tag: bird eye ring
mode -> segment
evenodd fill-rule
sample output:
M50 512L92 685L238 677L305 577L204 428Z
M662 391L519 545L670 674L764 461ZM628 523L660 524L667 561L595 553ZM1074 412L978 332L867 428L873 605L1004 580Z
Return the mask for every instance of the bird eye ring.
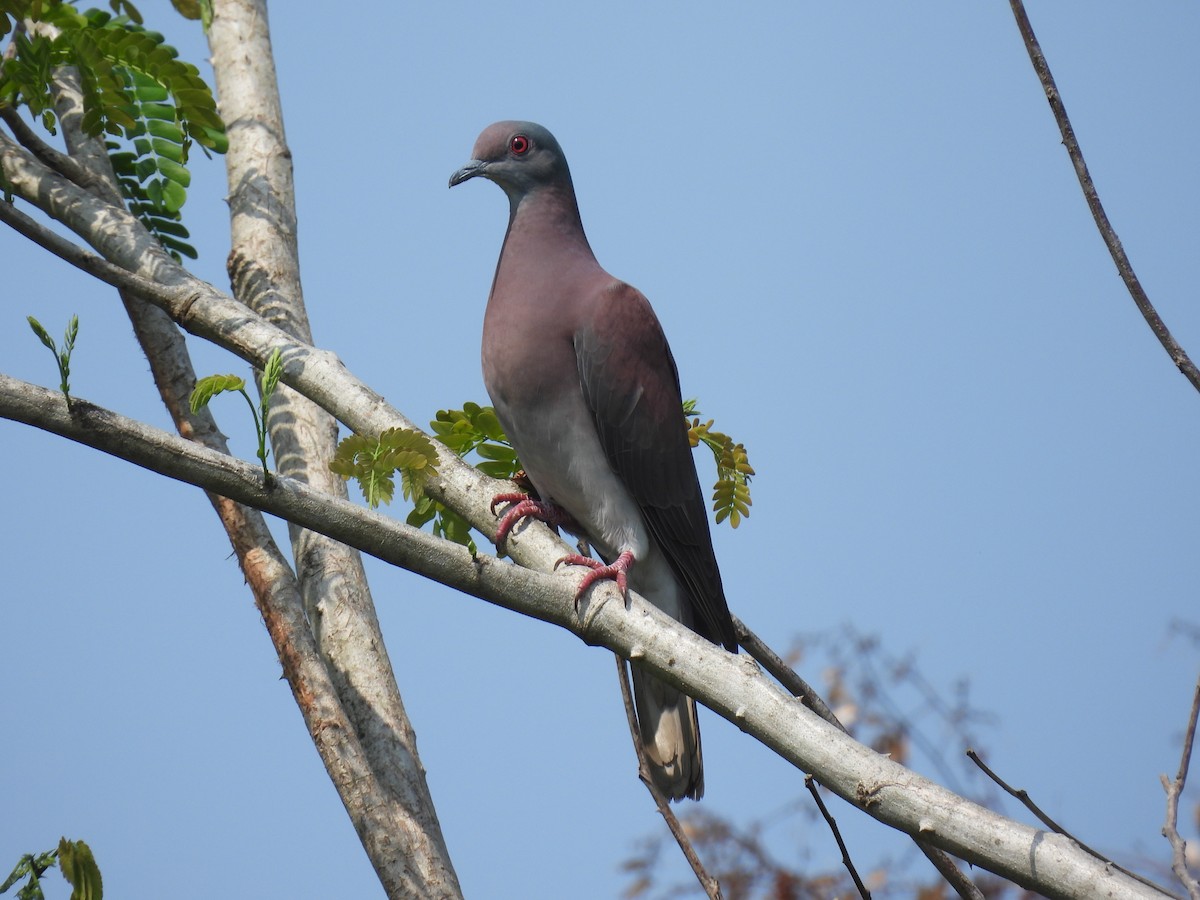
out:
M513 154L519 156L524 155L530 148L531 144L527 136L519 134L512 137L510 141L510 149Z

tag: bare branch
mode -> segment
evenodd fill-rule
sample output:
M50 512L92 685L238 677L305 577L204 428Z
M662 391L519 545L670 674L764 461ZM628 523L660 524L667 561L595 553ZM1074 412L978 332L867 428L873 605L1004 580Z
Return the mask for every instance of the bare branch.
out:
M718 880L708 873L678 818L660 789L654 784L638 727L637 716L630 687L627 661L617 654L616 661L621 692L633 744L637 756L639 778L650 793L659 811L705 893L712 900L720 900L723 896Z
M962 900L986 900L984 893L967 875L962 872L949 854L925 841L914 838L914 842L918 848L951 886Z
M1151 329L1175 364L1196 389L1200 391L1200 372L1184 350L1173 337L1147 296L1102 205L1048 64L1041 50L1021 0L1010 0L1012 10L1032 63L1049 102L1088 205L1102 237L1132 298Z
M1030 797L1026 790L1014 788L1007 783L984 762L973 748L967 748L966 754L989 778L1008 794L1018 800L1040 821L1054 832L1066 836L1097 858L1110 862L1109 860L1077 839L1040 809Z
M1055 833L1068 838L1090 855L1168 896L1172 896L1170 892L1146 878L1119 865L1081 841L1051 818L1034 802L1025 789L1014 788L1004 781L1001 777L985 764L974 749L968 747L966 754L989 778L1008 794L1018 800L1040 821Z
M0 376L0 416L30 424L274 514L349 544L384 560L504 607L564 627L591 645L601 645L626 658L636 655L648 672L699 700L805 772L819 772L824 786L880 821L1047 896L1069 898L1157 898L1163 895L1087 854L1066 837L1040 831L972 803L857 742L822 720L762 673L752 661L711 644L631 592L627 604L613 584L598 585L575 612L574 597L579 575L545 574L479 554L285 478L275 478L266 486L260 469L76 399L69 412L59 393ZM555 538L547 552L531 552L530 545L510 547L548 570L568 546Z
M1172 850L1172 869L1192 900L1200 900L1200 881L1187 869L1186 842L1180 835L1177 828L1179 801L1186 782L1200 711L1200 679L1198 677L1183 743L1180 765L1175 778L1169 781L1164 774L1161 779L1167 795L1166 818L1162 832L1169 842Z
M739 644L744 649L757 661L784 687L801 700L824 720L845 733L850 734L819 694L735 615L733 619ZM961 871L955 862L948 854L918 837L913 837L914 842L944 878L964 900L984 900L983 894L970 878Z
M812 796L821 814L831 831L842 854L842 860L863 900L870 900L871 894L862 881L851 859L847 848L835 821L821 798L817 784L813 775L807 774L804 780L805 785Z
M784 687L795 696L803 700L809 707L826 721L844 731L847 731L820 695L777 654L738 618L734 615L733 620L739 645L754 659L758 662Z

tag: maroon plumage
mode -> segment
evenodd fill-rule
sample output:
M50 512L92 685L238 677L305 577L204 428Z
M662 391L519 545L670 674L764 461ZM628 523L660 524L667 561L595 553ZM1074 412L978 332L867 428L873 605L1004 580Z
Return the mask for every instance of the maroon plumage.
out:
M485 314L482 359L485 383L499 418L552 519L558 506L577 524L608 566L597 568L591 577L624 577L641 596L708 639L736 652L736 640L711 542L707 512L687 437L677 370L663 330L648 301L638 290L610 276L596 261L584 233L567 163L558 143L546 129L529 122L499 122L480 134L470 162L451 176L451 186L480 175L504 189L510 204L509 222ZM633 672L639 726L657 785L672 799L699 798L703 791L701 749L694 702L640 669L635 662Z

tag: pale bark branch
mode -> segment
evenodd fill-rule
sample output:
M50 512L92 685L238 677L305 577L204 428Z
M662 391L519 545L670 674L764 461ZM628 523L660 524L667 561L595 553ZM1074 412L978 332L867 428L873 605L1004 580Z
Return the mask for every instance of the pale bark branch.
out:
M816 691L735 615L733 619L739 644L783 686L825 721L848 735L848 731ZM915 844L963 900L984 900L983 894L978 887L957 865L949 855L919 838L913 837Z
M1064 837L1016 822L968 801L862 745L819 718L767 676L748 658L726 653L631 594L628 610L615 587L607 583L590 590L577 616L573 598L579 575L548 575L482 555L281 477L268 488L258 468L77 400L69 412L60 394L0 375L0 415L30 424L281 516L425 576L515 611L567 628L589 644L600 644L626 658L635 658L652 673L699 700L805 772L818 773L823 785L878 820L1051 898L1161 898L1166 895L1117 872ZM567 545L557 541L558 556Z
M326 536L288 523L293 556L308 619L338 695L382 790L371 802L389 808L392 821L401 825L391 836L394 845L385 857L371 859L384 884L394 883L406 868L418 871L427 896L461 897L461 892L390 661L359 552ZM301 342L313 343L300 280L291 156L287 147L265 2L261 0L216 0L208 36L221 114L230 144L226 155L232 246L227 265L235 297ZM337 445L337 421L326 411L287 386L279 386L272 398L267 423L279 473L346 500L346 484L327 467Z
M346 585L361 566L357 553L318 536L319 541L332 548L337 572L310 564L318 555L305 545L297 556L302 579L298 583L257 510L242 508L223 497L208 495L236 553L315 743L388 896L461 897L415 749L415 739L403 710L368 597L372 634L353 634L382 677L351 679L345 655L325 654L330 670L319 686L326 694L313 696L318 682L287 662L297 656L296 640L311 638L300 595L308 587L308 596L319 595L308 575L320 567L332 581ZM19 119L4 118L12 131L39 160L94 195L99 204L87 204L97 222L109 217L144 245L140 268L161 275L174 265L158 245L124 209L105 150L78 127L83 105L72 70L62 70L57 77L57 111L71 156L61 154L36 139ZM182 334L163 310L146 302L129 278L115 281L160 393L180 433L221 453L228 449L208 410L191 413L187 400L196 378ZM111 267L4 204L3 217L44 246L74 262L97 268ZM336 707L338 717L351 716L338 752L316 738ZM345 491L322 462L315 482ZM328 446L335 441L336 423L327 418ZM358 624L365 616L345 615L338 621ZM346 765L351 750L356 764ZM309 711L325 709L316 719Z
M209 498L227 534L263 619L305 724L387 893L393 897L434 897L437 885L447 879L411 866L411 843L399 839L412 825L395 803L383 802L395 792L390 779L381 779L364 750L356 724L350 721L310 634L296 578L274 541L260 512L208 491ZM228 453L224 439L207 409L192 414L187 400L196 378L182 333L163 310L144 301L139 292L118 284L119 292L162 399L180 434L219 455ZM90 176L83 180L59 159L57 168L93 191L107 214L124 215L107 155L95 140L85 137L79 126L83 105L73 73L65 69L57 76L57 109L72 160ZM39 242L80 260L88 255L65 240L47 239L46 229L6 208L6 217L40 238ZM150 240L144 261L152 265L170 261L156 241ZM138 223L132 222L129 232L148 239ZM455 880L449 879L454 889L440 896L459 896Z
M280 349L284 363L282 381L325 409L356 433L376 434L393 427L422 431L346 368L334 354L299 341L211 285L195 277L151 247L141 256L143 229L125 210L109 206L38 163L0 132L0 165L13 191L79 234L102 254L102 259L58 237L15 210L0 210L0 216L37 235L40 242L68 262L117 287L131 291L166 312L183 329L213 343L260 368L274 349ZM496 521L489 508L491 498L506 486L486 477L435 442L439 449L438 478L425 488L430 495L454 508L485 536L494 537ZM524 564L548 570L563 553L561 544L551 530L540 523L528 522L508 541L511 556Z

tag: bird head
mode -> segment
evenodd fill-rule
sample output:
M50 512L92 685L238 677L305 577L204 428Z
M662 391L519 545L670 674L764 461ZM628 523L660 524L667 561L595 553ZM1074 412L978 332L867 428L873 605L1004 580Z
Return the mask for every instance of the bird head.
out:
M517 121L502 121L489 126L479 135L472 152L472 159L450 177L449 186L453 187L476 176L482 176L498 184L513 201L541 187L570 185L570 176L565 157L556 139L547 129L534 123Z

